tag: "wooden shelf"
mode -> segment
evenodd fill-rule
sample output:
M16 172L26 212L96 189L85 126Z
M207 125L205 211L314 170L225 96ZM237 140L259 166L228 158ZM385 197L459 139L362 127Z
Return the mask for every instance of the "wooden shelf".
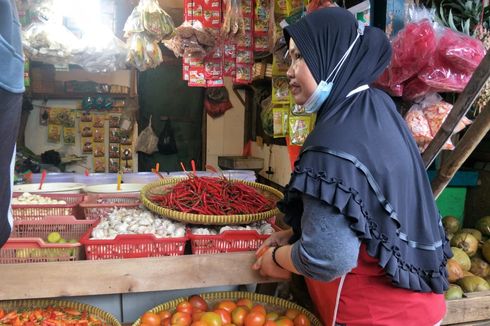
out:
M42 99L40 100L47 98L48 100L59 99L82 99L87 96L99 96L97 95L109 96L114 99L123 99L129 97L129 94L123 93L70 93L66 93L62 92L64 93L31 93L32 99Z
M190 255L167 257L114 260L85 261L20 264L6 264L0 265L0 274L2 278L2 285L0 289L0 300L58 297L63 296L79 296L124 293L158 291L230 285L277 282L277 280L261 277L258 272L251 270L251 266L255 260L254 252L205 255Z

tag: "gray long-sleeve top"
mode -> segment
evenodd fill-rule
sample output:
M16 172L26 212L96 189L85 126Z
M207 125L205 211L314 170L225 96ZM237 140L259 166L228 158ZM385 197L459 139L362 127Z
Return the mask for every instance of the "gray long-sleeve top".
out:
M298 271L305 276L318 280L325 281L330 281L347 273L357 266L357 262L359 251L360 241L354 232L350 227L347 218L334 207L328 205L315 198L308 195L303 195L303 213L301 223L302 232L301 238L292 245L291 257L293 264Z

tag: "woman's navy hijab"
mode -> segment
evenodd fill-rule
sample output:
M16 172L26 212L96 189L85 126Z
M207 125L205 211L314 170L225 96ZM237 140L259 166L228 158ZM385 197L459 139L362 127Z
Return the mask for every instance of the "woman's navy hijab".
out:
M419 151L409 131L390 97L380 90L371 88L347 97L348 93L359 86L372 83L385 69L391 58L391 46L385 34L377 28L366 27L364 33L356 43L334 82L331 94L318 112L316 125L304 144L285 192L285 199L277 205L285 214L285 219L294 228L296 240L300 233L302 208L301 193L311 195L335 207L351 221L351 227L365 244L369 255L380 259L379 263L396 286L417 291L441 293L448 288L446 261L451 253ZM284 30L287 45L292 37L317 82L325 79L357 36L358 27L355 19L351 13L341 8L326 8L313 12Z

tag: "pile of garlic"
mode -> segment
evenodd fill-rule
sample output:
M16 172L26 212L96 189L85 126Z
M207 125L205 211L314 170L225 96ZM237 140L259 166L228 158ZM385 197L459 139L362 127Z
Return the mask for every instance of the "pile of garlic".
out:
M92 230L92 238L97 239L113 239L120 234L153 234L157 237L162 238L168 238L183 237L185 234L185 227L182 223L175 222L163 217L158 216L143 208L130 209L122 208L114 208L108 216L102 219L100 223Z
M191 228L191 233L197 235L215 235L223 233L225 231L234 231L249 230L253 230L257 231L257 233L261 235L265 235L270 234L274 232L272 225L265 221L258 221L260 222L255 222L248 225L243 226L239 225L230 225L219 227L210 227L196 226Z
M24 193L18 197L12 199L12 204L17 205L43 205L47 204L52 205L67 205L66 201L62 200L58 200L47 197L45 197L27 192Z

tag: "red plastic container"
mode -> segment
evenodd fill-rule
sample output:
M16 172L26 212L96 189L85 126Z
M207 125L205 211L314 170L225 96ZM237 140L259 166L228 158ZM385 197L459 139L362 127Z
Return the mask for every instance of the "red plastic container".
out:
M189 229L188 234L191 244L192 254L202 254L225 253L231 252L252 251L257 250L260 246L270 235L262 235L254 230L250 230L224 231L223 233L216 235L198 235L192 234Z
M79 241L82 236L97 221L91 220L78 220L71 216L49 216L41 220L19 221L14 222L14 227L11 236L5 245L0 250L0 264L7 263L25 263L38 262L61 261L78 260L83 258L83 250ZM74 239L78 242L70 243L49 243L44 241L51 232L59 232L64 239L68 241Z
M141 202L139 196L134 194L122 194L118 195L110 194L99 194L93 195L86 196L84 200L80 205L83 210L86 219L97 219L108 216L113 208L136 208L141 205Z
M124 234L116 236L114 239L91 239L92 230L95 226L90 228L82 237L80 242L85 246L86 259L90 260L111 259L134 258L183 255L187 239L187 236L176 238L159 238L152 234Z
M29 205L18 204L12 205L14 221L37 220L41 220L46 216L74 216L77 218L83 218L83 213L78 205L83 201L83 194L42 194L42 196L57 200L64 200L67 204L63 205L47 204L27 204ZM14 193L14 198L19 197L22 193Z

